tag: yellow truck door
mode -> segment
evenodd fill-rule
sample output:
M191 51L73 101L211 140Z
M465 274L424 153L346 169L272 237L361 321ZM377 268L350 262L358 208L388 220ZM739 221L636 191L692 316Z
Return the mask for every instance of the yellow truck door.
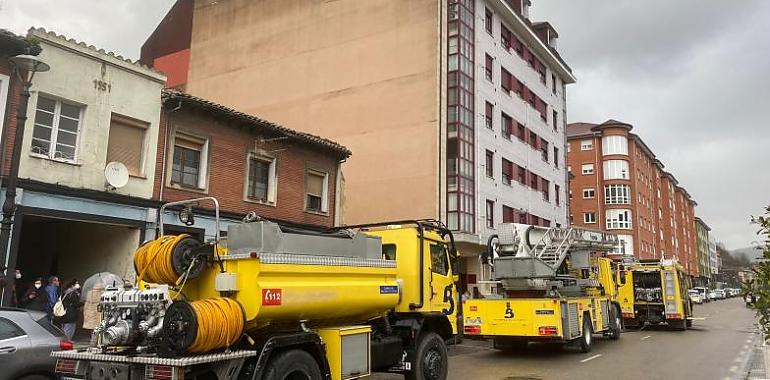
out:
M456 320L459 303L457 297L457 293L451 268L448 249L445 243L426 239L425 244L430 256L430 266L424 270L429 272L425 277L428 282L425 287L427 293L427 307L432 311L439 311L448 317L454 331L456 332Z

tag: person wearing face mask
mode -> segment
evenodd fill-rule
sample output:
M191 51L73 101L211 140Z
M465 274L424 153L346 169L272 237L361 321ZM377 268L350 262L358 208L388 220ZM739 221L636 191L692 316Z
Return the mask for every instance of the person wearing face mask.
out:
M43 279L39 277L34 280L33 285L28 288L21 300L21 306L27 309L46 312L48 307L48 298L43 287Z
M75 333L77 324L79 317L81 308L83 304L80 300L81 290L81 285L77 279L73 279L66 284L64 294L62 297L62 303L65 308L66 312L64 316L56 318L56 321L60 324L68 339L72 339Z

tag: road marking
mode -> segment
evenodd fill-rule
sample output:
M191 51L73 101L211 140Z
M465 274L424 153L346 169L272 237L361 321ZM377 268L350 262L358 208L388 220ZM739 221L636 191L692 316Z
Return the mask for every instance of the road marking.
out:
M582 360L579 362L584 363L594 359L598 358L602 356L602 354L597 354L595 355L590 357Z
M738 368L737 366L733 366L731 367L730 367L729 371L732 372L736 372Z
M649 336L645 336L639 339L644 340L651 338L651 336L647 335Z

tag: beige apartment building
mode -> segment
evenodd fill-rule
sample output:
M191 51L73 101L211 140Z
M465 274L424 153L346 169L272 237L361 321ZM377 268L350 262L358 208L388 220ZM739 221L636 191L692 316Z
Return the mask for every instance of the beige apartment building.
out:
M566 85L576 81L555 48L558 34L549 23L529 21L530 0L262 0L179 0L142 47L142 61L167 74L167 85L303 132L328 137L350 148L353 154L343 165L343 224L426 218L439 219L453 229L466 260L461 267L468 284L485 279L475 258L498 223L513 221L544 225L567 224L566 139Z

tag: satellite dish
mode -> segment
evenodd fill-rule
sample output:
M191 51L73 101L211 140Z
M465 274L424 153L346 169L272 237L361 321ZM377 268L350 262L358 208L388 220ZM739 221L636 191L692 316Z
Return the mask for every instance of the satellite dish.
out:
M124 187L128 182L129 176L127 167L123 163L119 162L110 162L106 165L104 174L107 183L107 187L112 189L116 189Z

